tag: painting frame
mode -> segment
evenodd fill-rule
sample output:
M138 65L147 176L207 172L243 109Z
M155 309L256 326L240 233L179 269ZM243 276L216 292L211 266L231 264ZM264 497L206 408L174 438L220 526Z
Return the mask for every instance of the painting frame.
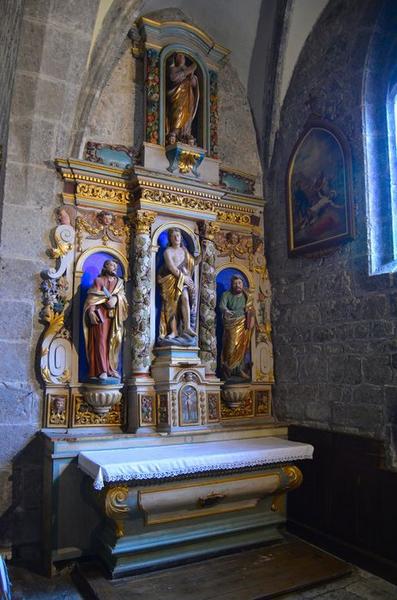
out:
M355 235L354 226L352 192L352 163L350 147L344 135L337 127L325 120L311 117L307 122L293 149L288 162L286 180L288 239L288 256L314 255L334 248L340 244L353 240Z

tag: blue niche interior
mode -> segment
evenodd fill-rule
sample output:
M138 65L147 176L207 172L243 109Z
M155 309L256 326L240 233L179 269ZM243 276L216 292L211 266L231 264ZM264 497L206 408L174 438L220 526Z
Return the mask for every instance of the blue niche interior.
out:
M244 287L249 287L249 283L247 278L243 272L235 268L230 267L222 270L218 273L216 280L216 328L217 350L217 371L216 373L219 378L222 378L220 359L222 351L222 344L223 332L222 317L219 306L222 295L224 292L230 290L231 280L234 275L241 277L244 283ZM251 360L251 356L247 352L246 364L250 364Z
M156 257L156 274L158 273L164 262L164 252L169 244L168 239L168 230L164 230L159 236L157 241L159 248ZM160 286L156 285L155 303L156 309L156 317L155 321L156 325L156 339L158 338L159 334L161 307L161 301ZM173 226L168 229L180 229L182 236L182 243L194 257L195 251L193 241L189 235L184 231L176 226Z
M79 344L79 381L82 382L88 381L88 364L85 345L83 326L83 309L88 290L93 284L96 277L98 277L106 260L113 260L119 264L117 274L119 277L123 277L123 272L119 261L112 254L105 252L98 252L89 256L84 263L83 268L83 274L80 286L80 305ZM118 371L122 376L122 352L121 350L119 360Z

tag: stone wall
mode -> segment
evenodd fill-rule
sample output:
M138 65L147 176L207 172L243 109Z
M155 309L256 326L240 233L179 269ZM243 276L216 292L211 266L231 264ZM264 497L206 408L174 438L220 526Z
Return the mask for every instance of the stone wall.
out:
M14 81L15 67L22 20L23 0L3 0L1 7L0 34L0 63L1 67L0 72L0 223L2 218L3 190L4 186L8 131L11 100Z
M144 109L143 98L144 89L143 76L143 59L134 59L131 53L131 46L127 48L115 66L106 84L101 93L97 104L90 116L84 140L94 141L111 144L133 145L138 149L143 144L144 128L143 113Z
M273 290L273 329L276 373L275 408L279 418L314 426L369 435L390 440L391 424L397 420L397 345L396 341L397 309L397 275L369 276L367 235L368 231L363 143L362 87L367 51L381 4L366 0L332 0L309 37L299 59L282 109L281 122L268 181L267 225L269 266ZM339 247L333 255L323 258L289 258L287 254L286 192L285 179L289 156L309 117L313 113L330 121L345 133L351 148L353 163L353 195L355 211L356 236L354 241ZM388 442L389 460L393 459L391 446Z
M42 393L37 377L35 361L38 340L43 328L38 319L40 304L40 270L54 266L46 255L51 230L56 224L53 211L59 203L57 193L60 189L52 160L57 156L66 156L83 74L85 70L97 8L97 0L86 2L54 0L25 0L10 114L1 240L0 319L0 456L0 535L1 545L11 541L28 555L40 537L42 462L34 435L42 424ZM20 1L2 2L2 22L10 27L20 8Z

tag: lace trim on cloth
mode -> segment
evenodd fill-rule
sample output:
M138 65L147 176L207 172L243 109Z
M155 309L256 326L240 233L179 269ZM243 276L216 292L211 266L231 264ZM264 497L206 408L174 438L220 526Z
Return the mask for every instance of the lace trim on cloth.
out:
M118 474L113 475L102 472L102 467L99 471L93 485L94 489L99 490L103 489L106 483L111 483L124 481L168 479L180 476L201 473L207 473L211 471L217 471L238 470L242 468L264 466L264 465L308 459L307 451L300 454L287 455L280 459L276 459L273 457L268 460L262 458L236 462L232 463L217 464L194 466L174 469L170 471L152 472L148 473Z

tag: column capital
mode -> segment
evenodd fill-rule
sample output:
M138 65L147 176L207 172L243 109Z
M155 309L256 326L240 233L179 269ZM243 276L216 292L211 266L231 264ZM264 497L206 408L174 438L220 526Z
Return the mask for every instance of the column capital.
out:
M199 224L199 230L201 237L208 240L213 241L216 233L220 232L220 227L218 223L210 221L201 221Z
M131 217L131 222L137 234L146 234L150 233L150 228L156 217L156 213L154 211L142 210L137 210Z

